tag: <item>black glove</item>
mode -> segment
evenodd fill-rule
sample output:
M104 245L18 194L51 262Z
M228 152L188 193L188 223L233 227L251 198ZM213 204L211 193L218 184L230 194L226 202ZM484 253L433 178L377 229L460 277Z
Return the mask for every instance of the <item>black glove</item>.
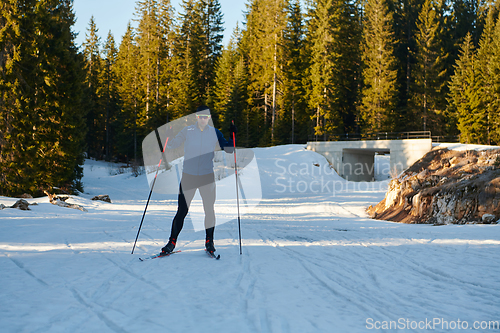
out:
M232 146L226 146L225 148L224 146L224 151L227 153L232 154L234 151L234 147Z
M234 125L234 121L233 121L230 126L230 130L229 128L231 138L233 137L233 133L236 134L237 134L238 131L236 126Z

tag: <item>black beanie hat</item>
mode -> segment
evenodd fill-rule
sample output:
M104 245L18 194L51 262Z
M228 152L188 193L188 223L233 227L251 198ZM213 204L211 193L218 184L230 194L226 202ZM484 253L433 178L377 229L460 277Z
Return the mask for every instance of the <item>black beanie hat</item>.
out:
M206 106L204 105L202 105L198 107L196 111L197 114L203 114L210 115L210 109Z

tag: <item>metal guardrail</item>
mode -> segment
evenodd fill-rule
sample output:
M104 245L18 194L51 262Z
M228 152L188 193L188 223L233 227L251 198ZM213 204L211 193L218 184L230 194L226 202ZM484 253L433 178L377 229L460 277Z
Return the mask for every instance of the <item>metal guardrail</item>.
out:
M459 143L460 141L460 135L454 135L452 136L432 136L432 142L441 143L439 142L454 143Z
M427 139L432 138L430 131L411 131L409 132L382 132L378 133L356 134L331 134L314 136L310 137L310 141L350 141L373 140L392 140L415 139Z

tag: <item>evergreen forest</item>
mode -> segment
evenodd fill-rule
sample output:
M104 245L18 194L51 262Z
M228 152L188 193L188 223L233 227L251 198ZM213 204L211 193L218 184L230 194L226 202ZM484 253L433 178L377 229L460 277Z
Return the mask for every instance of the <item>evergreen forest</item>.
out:
M0 195L40 194L45 190L59 189L69 193L83 190L81 182L84 158L92 158L141 165L141 140L155 128L193 112L203 103L211 108L214 124L227 138L232 120L238 128L236 144L243 147L267 146L321 140L339 140L368 137L382 133L427 132L436 140L481 144L500 144L500 1L466 0L247 0L241 23L230 32L224 32L224 18L219 0L181 0L181 10L176 11L169 0L138 0L126 32L118 43L110 30L103 41L93 17L89 21L82 46L75 45L75 14L72 0L1 0L0 8ZM229 44L223 45L224 33L232 35Z

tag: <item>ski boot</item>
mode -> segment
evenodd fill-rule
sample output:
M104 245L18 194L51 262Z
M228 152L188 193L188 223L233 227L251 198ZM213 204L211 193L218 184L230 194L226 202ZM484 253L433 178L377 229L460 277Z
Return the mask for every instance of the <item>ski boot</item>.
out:
M205 244L206 250L208 253L213 254L216 250L214 246L213 240L207 239Z
M175 244L176 240L171 238L170 238L168 243L161 249L162 254L169 254L174 250L176 243Z

